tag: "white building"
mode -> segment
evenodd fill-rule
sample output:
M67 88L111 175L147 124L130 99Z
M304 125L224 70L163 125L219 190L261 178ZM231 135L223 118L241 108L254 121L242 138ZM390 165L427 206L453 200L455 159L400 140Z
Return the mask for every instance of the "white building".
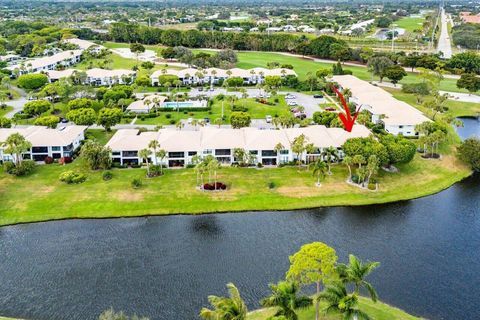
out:
M121 69L110 70L106 69L94 68L83 71L83 70L68 69L64 70L52 70L44 72L47 76L50 82L55 82L62 78L67 78L73 75L74 71L81 72L86 72L86 78L84 84L96 86L108 86L116 84L132 84L136 77L136 72L131 70Z
M266 76L277 76L284 77L289 75L294 76L298 76L294 70L283 68L268 69L259 67L250 69L233 68L228 70L216 68L210 68L202 70L193 68L189 68L181 70L170 69L158 70L153 73L150 78L153 86L158 86L160 83L160 77L163 75L172 75L177 76L184 85L203 84L216 84L220 81L224 81L230 77L238 77L243 78L245 84L254 84L263 82Z
M20 74L34 73L43 71L54 70L59 66L63 68L68 67L80 62L83 50L68 50L70 51L65 51L49 56L25 61L20 64L18 64L7 67L10 71L18 70Z
M59 159L63 157L72 157L75 150L79 148L81 143L84 139L84 133L87 127L73 125L55 129L39 126L32 126L20 128L4 128L0 129L0 142L6 141L9 136L15 133L19 133L28 141L32 144L32 148L23 154L23 159L31 159L37 161L44 161L46 157L51 157L54 159ZM0 147L0 161L14 161L14 155L6 154L4 151L5 147Z
M163 103L167 100L167 97L162 95L157 94L153 94L151 95L147 95L142 99L132 102L127 108L127 110L132 112L139 113L146 113L150 112L150 110L161 107Z
M349 132L339 128L328 128L324 126L316 125L303 128L294 128L275 130L262 130L255 128L232 129L212 127L203 127L198 130L186 130L164 129L154 132L140 132L136 129L126 129L118 130L106 145L111 148L113 161L122 164L138 164L143 161L138 155L139 151L148 147L149 141L158 140L161 149L167 151L167 157L162 160L164 165L171 167L183 167L192 163L192 158L197 155L204 157L211 154L220 162L227 165L237 161L234 156L234 150L238 148L243 149L253 156L252 164L261 163L265 165L275 165L292 161L298 158L309 163L319 157L324 148L333 147L340 149L347 139L357 137L368 137L371 133L366 127L359 125L354 126L353 131ZM294 139L302 134L306 136L308 143L312 143L315 147L315 151L310 154L297 155L292 152L291 145ZM160 160L151 155L149 160L158 164ZM278 152L275 147L280 143L284 148Z
M131 70L123 69L117 69L111 70L96 68L86 70L87 76L87 84L98 86L108 86L116 84L130 84L134 81L136 76L136 72Z
M396 99L391 94L379 87L375 86L352 75L344 75L340 76L333 76L333 81L339 84L343 89L348 88L351 90L352 94L350 101L354 102L361 107L361 110L366 110L372 115L372 122L377 123L382 123L386 131L395 135L401 134L405 136L418 136L418 132L415 131L415 126L426 121L430 121L422 112L405 102Z
M94 53L98 54L102 49L105 49L105 47L90 41L77 38L72 38L63 40L67 43L73 44L78 46L80 50L89 50Z

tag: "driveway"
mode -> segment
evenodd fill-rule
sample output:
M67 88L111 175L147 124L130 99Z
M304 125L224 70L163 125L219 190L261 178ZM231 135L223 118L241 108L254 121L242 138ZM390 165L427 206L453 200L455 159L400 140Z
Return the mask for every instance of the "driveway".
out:
M443 53L443 58L444 58L448 59L452 57L452 50L451 41L450 37L448 33L448 17L445 12L445 10L442 6L441 11L441 31L437 47L437 52L439 52Z
M13 107L13 110L9 112L4 116L7 118L13 118L14 115L18 112L22 110L24 106L28 101L26 97L27 96L26 92L21 89L16 87L12 87L11 89L18 92L19 93L21 97L19 99L6 101L5 104L9 106Z

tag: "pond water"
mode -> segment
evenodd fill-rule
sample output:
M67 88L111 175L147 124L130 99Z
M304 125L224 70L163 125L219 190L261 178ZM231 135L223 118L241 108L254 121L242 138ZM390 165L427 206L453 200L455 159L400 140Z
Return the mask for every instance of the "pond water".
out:
M334 247L343 262L351 252L362 258L381 262L381 267L370 277L382 299L411 313L434 319L479 319L478 300L480 292L480 175L475 175L438 194L415 200L376 206L324 208L286 212L254 212L212 215L93 220L76 220L20 225L0 228L0 314L39 320L68 319L95 319L101 311L110 307L147 316L151 319L196 319L199 309L207 304L208 294L226 294L225 283L234 281L251 309L259 307L258 301L268 293L268 283L280 280L289 266L288 257L306 242L323 241ZM480 124L466 119L466 127L460 130L464 137L479 131Z

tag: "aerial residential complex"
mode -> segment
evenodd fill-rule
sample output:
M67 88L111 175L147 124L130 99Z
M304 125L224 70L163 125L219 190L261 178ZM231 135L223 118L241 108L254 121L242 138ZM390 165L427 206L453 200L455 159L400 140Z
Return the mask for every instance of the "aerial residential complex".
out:
M112 70L97 68L93 68L84 71L80 70L71 69L61 70L53 70L45 72L50 82L55 82L62 78L66 78L72 76L76 72L86 72L86 77L81 83L96 86L108 86L118 84L130 84L134 81L136 76L136 72L131 70L121 69L116 69Z
M12 71L18 70L19 74L36 73L50 70L54 70L58 67L62 67L62 68L70 66L80 62L83 50L68 50L53 55L35 59L31 60L27 60L20 64L12 65L6 68Z
M155 140L159 142L161 148L167 151L167 157L159 160L152 155L150 159L154 163L162 162L169 167L184 167L192 163L192 158L197 155L201 157L212 155L221 163L227 165L239 160L234 157L234 149L244 149L253 156L251 164L277 165L295 160L302 160L308 162L313 161L319 157L323 149L330 147L340 149L347 139L357 137L369 137L370 131L362 125L356 126L351 133L339 128L329 128L319 125L302 128L292 128L276 130L262 130L255 128L230 129L226 128L206 127L194 130L161 129L156 132L141 132L136 129L119 129L106 145L111 148L113 161L123 165L138 164L143 161L139 156L139 151L148 147L150 141ZM310 153L303 153L298 155L293 152L291 145L295 138L303 134L309 143L313 144L315 152ZM278 151L280 144L282 148Z

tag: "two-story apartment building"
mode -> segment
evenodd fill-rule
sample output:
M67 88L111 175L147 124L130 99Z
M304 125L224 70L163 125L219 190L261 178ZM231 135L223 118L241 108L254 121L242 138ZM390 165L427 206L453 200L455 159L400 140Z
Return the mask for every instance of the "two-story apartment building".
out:
M56 70L58 66L65 68L73 65L81 61L81 57L83 50L70 50L66 51L60 52L51 56L48 56L25 61L20 64L12 65L6 68L12 71L18 70L19 75L30 73L38 73L44 71L52 70Z
M380 123L384 125L385 131L395 135L401 134L405 136L419 136L415 129L415 126L426 121L430 121L422 112L405 102L396 99L388 92L377 86L373 85L368 82L351 75L342 75L340 76L333 76L333 81L339 84L341 90L349 87L352 94L350 101L353 102L363 110L367 111L371 114L372 122L376 123Z
M223 164L228 165L240 160L235 158L235 149L242 149L251 156L251 164L276 165L298 159L309 162L319 157L323 149L333 147L340 149L347 139L357 137L368 137L371 133L366 127L359 125L354 126L353 131L349 132L339 128L328 128L318 125L302 128L294 128L275 130L264 130L253 128L232 129L228 128L204 127L197 130L177 130L168 128L153 132L141 132L136 129L126 129L118 130L106 145L111 148L113 161L122 164L138 164L146 160L139 157L139 151L148 147L150 141L155 140L159 142L160 148L166 151L167 155L165 159L158 159L152 154L148 160L154 163L162 162L167 167L183 167L192 163L192 158L196 156L204 157L210 155L214 157ZM311 143L315 147L313 152L309 153L295 154L290 146L295 138L303 134L307 138L307 143Z
M46 157L51 157L54 159L59 159L63 157L72 157L73 153L80 147L81 143L85 138L84 133L87 127L73 125L55 129L38 126L31 126L19 128L0 128L0 142L5 142L9 136L15 133L19 133L28 141L32 144L31 149L22 155L23 159L31 159L37 161L44 161ZM0 162L13 161L15 156L10 154L5 154L5 147L0 147Z

